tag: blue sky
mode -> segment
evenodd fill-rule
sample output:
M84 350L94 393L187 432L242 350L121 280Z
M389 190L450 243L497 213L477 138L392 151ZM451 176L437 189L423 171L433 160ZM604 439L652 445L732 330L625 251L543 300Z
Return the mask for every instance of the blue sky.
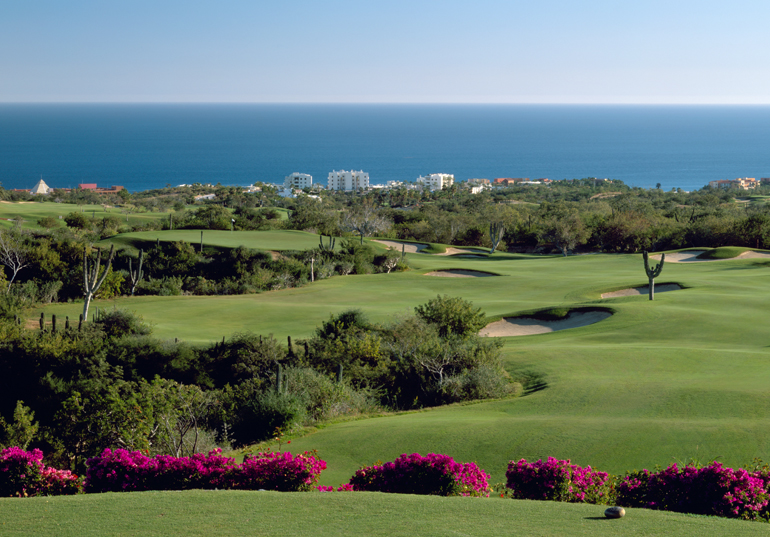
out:
M770 104L770 48L767 44L768 0L698 1L509 0L441 1L414 0L220 1L4 0L0 5L0 102L363 102L464 103L681 103Z

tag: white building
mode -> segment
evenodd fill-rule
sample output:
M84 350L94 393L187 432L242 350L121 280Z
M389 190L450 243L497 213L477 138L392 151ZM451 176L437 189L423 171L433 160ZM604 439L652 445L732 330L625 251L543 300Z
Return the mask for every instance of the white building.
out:
M442 189L442 188L451 186L454 182L454 174L435 173L427 176L421 176L417 178L417 183L421 183L426 186L432 191L437 191Z
M336 190L349 191L361 189L367 189L369 186L369 177L368 173L361 171L346 171L343 170L330 172L328 178L328 190Z
M298 189L306 188L310 188L312 185L312 175L295 172L285 177L284 186L285 189L300 188Z

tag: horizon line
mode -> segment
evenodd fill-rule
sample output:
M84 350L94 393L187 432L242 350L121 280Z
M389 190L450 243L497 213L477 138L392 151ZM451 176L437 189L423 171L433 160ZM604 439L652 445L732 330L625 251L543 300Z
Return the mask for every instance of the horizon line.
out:
M738 107L747 106L770 106L770 102L739 103L731 102L707 102L693 103L671 102L520 102L481 102L463 101L441 102L406 101L108 101L0 101L0 105L165 105L399 105L442 106L451 105L474 106L619 106L734 106Z

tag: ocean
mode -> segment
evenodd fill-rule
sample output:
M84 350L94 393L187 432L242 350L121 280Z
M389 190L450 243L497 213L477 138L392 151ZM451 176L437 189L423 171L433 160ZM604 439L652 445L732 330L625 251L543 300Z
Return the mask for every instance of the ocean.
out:
M194 182L244 186L257 182L280 183L291 172L311 173L315 182L325 185L329 171L354 169L368 172L373 185L391 180L413 181L417 176L432 173L452 173L458 181L473 178L519 177L561 179L591 177L619 179L634 187L699 190L711 180L744 177L770 177L770 106L504 105L236 104L0 104L0 181L4 188L31 188L41 176L50 187L73 187L80 183L96 183L100 186L124 185L130 192Z

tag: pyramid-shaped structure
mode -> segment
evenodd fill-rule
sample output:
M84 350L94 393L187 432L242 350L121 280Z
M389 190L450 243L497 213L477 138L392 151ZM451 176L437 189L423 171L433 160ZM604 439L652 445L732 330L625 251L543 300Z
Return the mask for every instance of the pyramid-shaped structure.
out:
M31 194L48 194L51 189L41 178L39 182L35 185L31 191Z

